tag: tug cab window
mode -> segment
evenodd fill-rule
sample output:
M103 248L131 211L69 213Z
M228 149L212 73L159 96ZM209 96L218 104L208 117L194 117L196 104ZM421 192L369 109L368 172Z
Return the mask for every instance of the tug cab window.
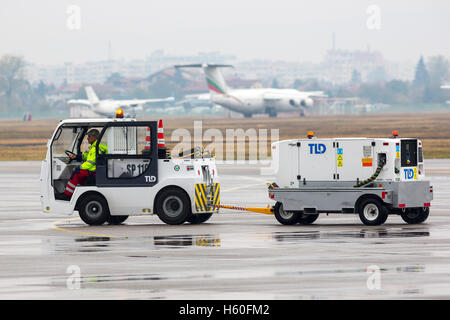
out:
M418 154L417 144L417 140L413 139L409 140L401 140L401 166L404 167L412 167L417 166Z
M128 126L116 126L108 127L104 133L100 143L108 145L108 155L106 155L106 175L107 179L125 179L136 178L146 173L152 160L150 156L151 144L149 127L145 126Z

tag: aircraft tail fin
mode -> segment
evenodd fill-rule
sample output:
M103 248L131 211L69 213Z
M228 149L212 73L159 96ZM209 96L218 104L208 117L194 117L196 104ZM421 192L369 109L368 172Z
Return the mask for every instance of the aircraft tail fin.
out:
M211 93L222 94L226 94L229 89L221 72L218 68L229 67L233 67L232 65L218 64L190 64L188 65L176 65L175 68L202 68L205 74L207 84L208 88Z
M91 104L96 104L100 101L99 100L95 92L91 86L86 86L85 89L86 94L88 99Z

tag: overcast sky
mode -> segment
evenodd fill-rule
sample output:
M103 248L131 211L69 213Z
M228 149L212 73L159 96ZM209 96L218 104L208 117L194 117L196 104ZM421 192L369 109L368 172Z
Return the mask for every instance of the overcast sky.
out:
M146 0L123 0L119 1L105 0L38 0L2 0L0 10L0 54L21 54L30 62L41 64L59 64L67 61L80 62L108 59L108 42L111 41L113 58L142 59L155 50L162 49L169 54L195 54L199 52L214 51L236 55L239 60L258 58L262 59L319 62L332 44L332 33L336 33L336 47L340 49L379 50L387 60L416 62L420 55L428 56L442 54L450 58L450 0L311 0L307 1L293 0ZM77 12L71 11L71 4L80 9L78 25Z

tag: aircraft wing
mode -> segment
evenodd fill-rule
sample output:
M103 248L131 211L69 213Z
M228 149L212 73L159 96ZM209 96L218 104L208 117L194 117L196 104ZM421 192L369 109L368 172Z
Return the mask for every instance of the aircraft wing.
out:
M327 95L325 95L323 91L307 91L303 92L299 91L295 92L296 91L283 91L279 90L281 91L269 91L265 93L264 92L263 98L264 100L269 101L277 101L282 99L291 98L295 99L298 98L305 99L303 98L320 97L327 97Z
M307 91L305 92L301 92L303 93L309 97L327 97L327 95L322 91Z
M126 107L135 107L139 105L150 103L169 102L170 102L174 101L174 97L168 97L168 98L148 99L143 99L123 100L114 100L114 102L121 106Z
M185 99L204 100L210 100L210 94L208 93L204 93L202 94L193 94L185 95L184 98Z
M67 101L67 104L72 105L80 105L91 106L91 102L89 100L83 99L72 99Z

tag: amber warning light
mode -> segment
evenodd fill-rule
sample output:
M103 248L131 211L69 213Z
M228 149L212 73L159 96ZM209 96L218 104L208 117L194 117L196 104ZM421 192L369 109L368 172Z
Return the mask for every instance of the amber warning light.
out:
M116 118L123 118L124 116L123 110L122 108L118 108L116 112Z

